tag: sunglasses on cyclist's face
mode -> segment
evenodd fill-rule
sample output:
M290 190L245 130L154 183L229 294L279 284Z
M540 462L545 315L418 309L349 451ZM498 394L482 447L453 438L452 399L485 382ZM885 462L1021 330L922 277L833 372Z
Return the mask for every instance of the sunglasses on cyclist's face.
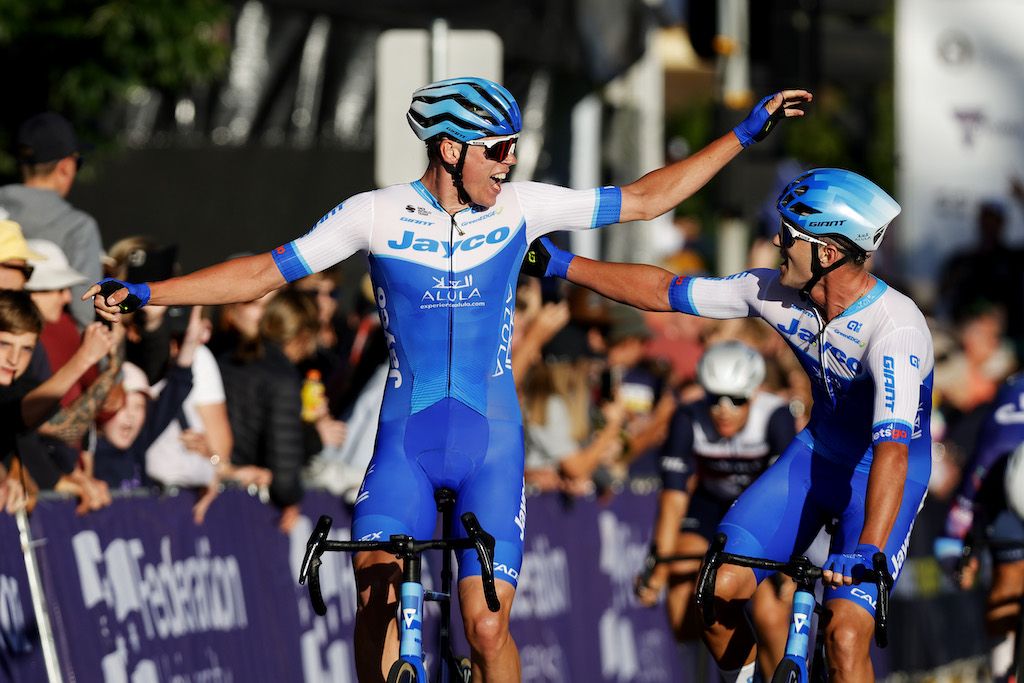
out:
M493 138L468 141L466 144L473 146L479 146L484 148L483 151L485 158L492 161L502 162L510 155L515 153L518 136L518 134Z
M806 234L799 230L784 219L781 219L778 232L780 245L786 249L790 249L795 244L796 240L800 240L815 244L824 245L828 246L826 242Z
M750 401L748 397L731 396L708 393L707 398L712 409L718 408L721 409L739 409L746 405Z

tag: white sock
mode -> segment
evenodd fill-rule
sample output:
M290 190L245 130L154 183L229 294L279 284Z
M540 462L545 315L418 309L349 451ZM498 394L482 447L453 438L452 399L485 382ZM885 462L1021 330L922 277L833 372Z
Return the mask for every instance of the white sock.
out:
M756 660L738 669L732 670L728 670L720 669L720 673L725 683L757 683L761 680L759 675L755 679L755 670Z
M990 654L990 665L993 678L1004 677L1008 676L1011 667L1013 663L1015 641L1013 632L1006 634L1005 638L992 648Z

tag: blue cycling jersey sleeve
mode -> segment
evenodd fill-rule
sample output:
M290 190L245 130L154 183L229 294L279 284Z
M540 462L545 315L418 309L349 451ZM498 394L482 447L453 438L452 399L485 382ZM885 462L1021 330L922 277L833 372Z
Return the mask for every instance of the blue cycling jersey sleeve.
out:
M347 258L360 250L368 250L370 242L374 213L373 193L368 192L356 195L336 206L321 217L304 236L273 249L271 254L285 281L292 282L315 272L321 271Z
M527 240L532 241L551 232L565 230L585 230L619 222L621 207L621 188L612 186L583 190L577 190L536 182L510 183L508 188L515 192L520 202L527 229Z

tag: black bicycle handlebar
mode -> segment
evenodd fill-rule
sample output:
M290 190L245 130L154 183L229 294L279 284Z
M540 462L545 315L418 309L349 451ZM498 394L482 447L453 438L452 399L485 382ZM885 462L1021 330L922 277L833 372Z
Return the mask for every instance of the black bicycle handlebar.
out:
M724 551L726 540L725 534L717 534L710 547L700 571L696 591L696 600L706 624L715 624L714 594L718 568L723 564L729 564L780 572L799 582L813 583L821 579L824 569L813 564L805 557L799 556L785 562L732 554ZM872 568L859 577L858 581L878 584L878 594L875 613L875 639L879 647L886 647L888 642L887 634L889 607L889 596L892 586L892 578L888 571L886 556L879 551L872 558Z
M327 613L320 587L319 572L322 554L327 551L384 551L404 559L410 559L419 555L424 551L433 549L454 550L474 548L481 564L484 595L488 607L493 613L500 610L494 579L493 558L495 541L492 535L482 529L475 515L469 511L460 516L468 538L456 539L436 539L419 541L403 535L393 535L386 541L338 541L327 539L333 522L330 516L322 515L310 536L300 570L299 585L308 583L308 589L314 612L322 617Z

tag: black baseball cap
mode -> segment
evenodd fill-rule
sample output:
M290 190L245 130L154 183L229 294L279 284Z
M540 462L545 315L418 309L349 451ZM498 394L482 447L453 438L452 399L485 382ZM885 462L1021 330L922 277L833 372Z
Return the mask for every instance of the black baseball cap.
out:
M43 112L28 119L19 126L16 139L16 157L20 163L37 164L59 160L77 153L88 151L91 147L80 142L68 120L56 112Z

